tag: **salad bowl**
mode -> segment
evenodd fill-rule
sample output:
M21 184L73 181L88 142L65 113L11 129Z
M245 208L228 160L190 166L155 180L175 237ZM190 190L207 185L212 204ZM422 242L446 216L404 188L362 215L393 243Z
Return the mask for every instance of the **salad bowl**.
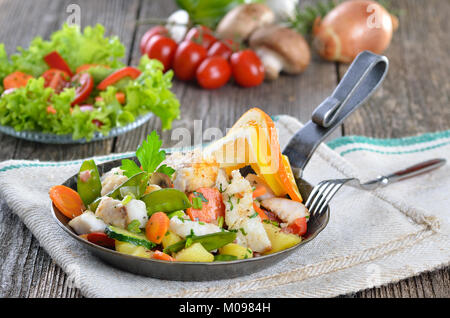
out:
M16 131L13 127L0 125L0 132L14 137L30 141L51 144L83 144L87 142L86 138L77 139L73 139L71 134L65 134L61 135L49 133L45 133L36 131ZM104 135L99 132L95 132L93 137L88 141L91 142L113 138L122 135L143 125L153 117L153 113L147 113L136 118L136 120L124 126L111 128L107 135Z
M335 129L377 89L385 77L388 69L388 61L386 57L367 52L363 52L356 58L335 90L314 112L312 118L292 137L283 153L288 156L299 191L303 199L307 201L313 189L312 185L302 178L302 172L318 145ZM300 243L289 248L270 254L251 258L229 261L199 262L185 262L179 261L171 262L144 258L123 254L94 244L78 236L68 223L70 221L56 206L52 205L52 213L58 225L72 237L78 241L87 249L107 263L129 272L161 279L187 281L202 281L232 278L253 273L268 267L284 259L314 239L327 226L330 216L330 210L328 206L324 213L311 214L308 222L307 231ZM113 168L121 165L121 160L116 160L98 165L99 174L102 175ZM74 175L66 181L63 185L76 191L78 175ZM131 157L131 159L138 163L137 157Z

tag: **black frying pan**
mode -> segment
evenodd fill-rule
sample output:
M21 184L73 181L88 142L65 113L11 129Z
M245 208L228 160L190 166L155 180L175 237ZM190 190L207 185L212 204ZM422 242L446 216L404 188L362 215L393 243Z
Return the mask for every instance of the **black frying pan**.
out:
M301 178L301 174L315 149L344 119L367 99L381 83L388 71L388 61L386 57L363 51L354 61L333 94L324 101L314 112L312 118L291 140L284 152L289 158L296 175L296 181L302 196L306 201L312 189L311 185ZM312 216L308 223L308 229L304 240L298 245L276 253L248 259L225 262L198 263L184 262L169 262L144 258L123 254L91 243L79 237L68 224L70 220L61 213L56 207L52 205L53 216L60 227L94 254L106 262L123 270L142 275L168 280L197 281L213 280L231 278L256 272L273 264L283 259L316 237L328 224L330 212L329 207L326 212L317 217ZM99 173L103 174L113 168L121 165L121 159L98 165ZM64 185L76 190L77 174L65 181Z

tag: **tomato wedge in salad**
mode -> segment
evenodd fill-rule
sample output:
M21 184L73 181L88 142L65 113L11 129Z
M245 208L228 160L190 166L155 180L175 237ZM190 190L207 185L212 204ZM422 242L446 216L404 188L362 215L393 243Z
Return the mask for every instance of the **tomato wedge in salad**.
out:
M75 75L72 80L72 85L76 87L76 94L75 98L72 102L71 105L73 106L81 103L87 99L92 91L94 86L94 82L92 76L88 73L81 73L76 75Z
M65 72L58 69L51 68L43 73L42 76L44 79L44 87L49 87L53 88L56 93L60 93L65 87L67 87L70 81L70 76Z
M105 90L108 86L112 85L124 78L129 77L132 79L136 79L141 73L141 71L134 67L128 66L123 68L122 68L114 72L102 81L97 87L97 89L101 90Z
M66 72L69 76L73 76L73 74L68 64L57 51L52 51L54 52L51 52L45 56L44 55L44 60L50 68L52 68L60 70Z

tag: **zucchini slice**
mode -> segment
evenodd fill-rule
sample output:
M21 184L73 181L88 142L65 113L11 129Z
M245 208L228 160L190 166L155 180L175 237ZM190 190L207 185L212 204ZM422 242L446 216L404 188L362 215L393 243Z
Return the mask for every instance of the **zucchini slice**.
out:
M109 237L119 241L125 242L133 244L137 246L142 246L148 249L152 249L157 245L150 241L142 234L137 234L111 225L106 227L105 232L108 236Z

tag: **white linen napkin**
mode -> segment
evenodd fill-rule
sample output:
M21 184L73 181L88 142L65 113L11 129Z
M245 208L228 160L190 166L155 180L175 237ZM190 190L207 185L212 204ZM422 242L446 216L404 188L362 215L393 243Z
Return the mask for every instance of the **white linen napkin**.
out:
M82 294L89 297L329 297L352 292L397 281L422 272L435 269L449 264L450 256L450 168L448 164L438 170L369 193L344 186L331 203L331 217L328 226L318 237L278 264L254 274L233 279L207 282L188 282L166 281L135 275L109 266L91 254L59 228L51 216L48 189L53 185L60 184L78 171L82 160L62 162L48 162L12 160L0 163L0 196L21 219L37 238L41 245L69 276L68 283L81 289ZM438 157L450 160L450 130L410 138L383 140L360 137L342 137L319 147L304 172L304 178L314 184L322 180L355 176L363 180L369 180L381 174L386 174L425 160ZM280 140L283 148L289 139L302 125L295 119L284 115L275 118ZM95 158L97 163L124 157L130 154L111 154Z

